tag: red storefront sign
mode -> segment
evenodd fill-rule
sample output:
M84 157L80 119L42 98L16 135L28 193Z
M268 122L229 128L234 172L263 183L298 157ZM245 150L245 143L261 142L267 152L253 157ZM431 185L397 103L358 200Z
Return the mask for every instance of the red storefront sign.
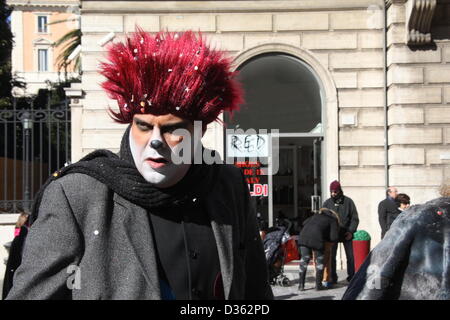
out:
M263 196L268 197L268 184L264 183L261 183L261 176L263 172L261 167L261 163L258 161L244 161L240 162L236 162L234 165L242 169L247 182L248 183L251 196Z

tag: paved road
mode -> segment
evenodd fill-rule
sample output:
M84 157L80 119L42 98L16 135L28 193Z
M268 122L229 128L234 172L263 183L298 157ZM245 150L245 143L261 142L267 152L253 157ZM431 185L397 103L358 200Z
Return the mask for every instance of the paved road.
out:
M286 273L286 275L291 281L291 285L287 287L282 287L278 285L271 286L276 300L340 300L342 297L347 287L346 274L346 270L339 270L338 273L339 282L331 289L320 291L315 291L315 286L314 267L310 266L308 269L305 284L305 291L302 292L298 291L298 273Z

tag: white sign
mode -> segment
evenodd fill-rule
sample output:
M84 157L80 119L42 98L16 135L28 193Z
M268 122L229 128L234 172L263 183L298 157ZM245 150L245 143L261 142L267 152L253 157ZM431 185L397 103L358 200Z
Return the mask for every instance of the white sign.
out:
M229 134L227 137L227 157L269 157L269 135L265 134Z

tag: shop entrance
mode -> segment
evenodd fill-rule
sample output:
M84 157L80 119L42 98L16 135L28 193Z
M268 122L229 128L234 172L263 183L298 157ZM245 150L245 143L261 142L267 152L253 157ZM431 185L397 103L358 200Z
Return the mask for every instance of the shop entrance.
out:
M233 130L242 129L245 133L236 134L225 131L225 157L242 169L247 180L259 221L262 229L276 225L280 219L288 219L291 223L291 234L298 233L300 224L312 213L320 208L321 203L324 139L322 128L322 109L323 93L317 77L311 67L296 57L281 53L271 53L254 57L239 67L239 78L244 87L246 104L232 118L225 116L226 128Z
M291 234L296 234L304 220L320 208L322 201L321 178L322 174L321 161L322 137L317 135L299 137L278 137L278 143L271 144L271 160L250 158L236 159L235 164L242 169L248 184L261 229L265 229L271 226L284 223L287 218L291 223ZM274 159L275 155L278 159Z
M279 167L277 172L268 177L269 191L269 196L267 199L267 214L264 211L266 210L265 205L256 206L257 212L264 212L261 216L267 216L267 221L269 226L284 222L282 220L288 218L292 223L292 228L291 232L297 233L302 222L311 215L311 213L319 209L321 204L321 149L322 137L318 136L312 136L310 137L291 137L279 139Z

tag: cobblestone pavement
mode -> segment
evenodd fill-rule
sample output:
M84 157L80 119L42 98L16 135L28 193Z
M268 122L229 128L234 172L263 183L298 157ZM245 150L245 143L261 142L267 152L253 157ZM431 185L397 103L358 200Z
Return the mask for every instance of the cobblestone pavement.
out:
M302 292L298 291L298 272L294 271L284 273L290 280L290 286L273 285L272 289L276 300L341 300L342 297L347 287L346 275L346 270L338 270L338 283L331 289L320 291L315 291L315 284L314 267L310 266L308 269L305 284L305 291Z

